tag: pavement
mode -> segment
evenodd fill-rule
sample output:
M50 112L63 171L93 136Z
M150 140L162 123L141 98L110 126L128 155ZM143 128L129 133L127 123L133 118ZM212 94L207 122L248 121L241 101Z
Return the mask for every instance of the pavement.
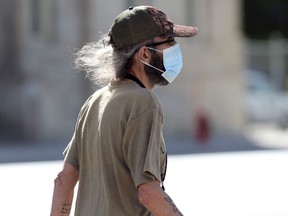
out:
M241 134L233 135L232 134L226 135L210 135L208 139L201 141L192 136L187 135L169 136L169 134L165 136L167 151L169 155L192 154L205 154L210 153L233 152L267 150L288 149L288 130L281 130L271 125L253 125L249 127L246 127ZM48 143L42 142L34 143L14 142L6 143L0 142L0 163L28 162L39 161L64 160L62 153L68 143L64 142L52 142Z
M215 135L210 136L207 140L199 140L194 137L190 136L183 136L171 137L167 136L168 138L166 141L168 151L171 155L178 154L198 154L228 152L233 152L265 150L271 150L288 149L288 129L284 130L280 129L276 126L272 124L255 124L247 126L243 129L242 133L238 134Z
M166 145L168 154L172 155L187 154L194 154L205 153L220 152L243 151L248 151L273 148L271 147L264 147L258 146L252 141L243 136L219 136L210 138L204 142L200 142L192 137L186 136L166 136ZM44 143L40 142L36 143L31 143L17 142L15 143L7 143L0 145L0 163L28 162L39 161L63 160L62 153L68 143L63 142L49 143Z

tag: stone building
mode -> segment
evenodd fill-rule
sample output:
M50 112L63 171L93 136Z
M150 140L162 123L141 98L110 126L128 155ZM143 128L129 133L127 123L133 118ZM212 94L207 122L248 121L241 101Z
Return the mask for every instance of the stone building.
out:
M151 4L164 10L175 23L197 26L201 30L195 38L178 40L181 46L184 58L184 67L181 74L172 85L156 90L162 102L165 114L165 133L172 135L192 135L197 127L197 120L201 114L207 117L213 133L239 133L244 126L245 118L243 114L243 81L242 72L244 67L242 45L243 36L241 30L241 0L184 0L176 1L168 0L162 1L142 0L107 0L103 1L95 0L0 0L0 68L1 72L0 87L0 140L16 138L21 140L36 141L67 141L72 134L78 112L83 102L93 91L90 83L84 79L84 74L75 72L73 68L73 52L87 42L99 39L100 35L107 32L116 15L131 5Z

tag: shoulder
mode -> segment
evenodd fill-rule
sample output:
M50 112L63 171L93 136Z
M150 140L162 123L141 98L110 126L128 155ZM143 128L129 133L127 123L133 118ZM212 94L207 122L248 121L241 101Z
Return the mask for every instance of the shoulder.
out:
M152 91L142 88L138 88L137 90L129 92L129 97L131 98L130 102L133 106L138 108L139 109L144 111L145 110L155 109L161 111L162 111L162 109L161 104L159 99Z
M138 84L134 85L130 87L129 91L126 93L136 101L139 102L139 103L144 105L145 104L148 106L152 106L156 107L160 106L160 101L158 97L156 96L154 92L145 88L139 87Z
M107 92L108 87L106 87L108 86L104 87L100 89L99 89L93 93L93 94L89 96L82 106L79 113L78 118L81 119L86 112L87 114L87 111L91 109L91 107L95 106L96 102L101 96L102 95L103 95L106 90Z
M129 80L123 80L125 81L121 81L114 83L112 83L110 87L112 92L113 91L114 91L113 95L118 98L120 98L122 102L125 102L129 104L134 105L138 104L140 106L148 108L149 107L161 107L159 98L151 91L145 88L140 87L138 84L133 81Z

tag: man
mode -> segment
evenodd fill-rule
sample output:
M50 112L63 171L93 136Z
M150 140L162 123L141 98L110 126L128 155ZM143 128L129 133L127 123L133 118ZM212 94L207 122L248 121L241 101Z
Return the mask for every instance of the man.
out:
M77 68L85 71L92 82L99 86L104 86L93 94L84 104L78 117L74 134L64 153L65 161L63 169L55 180L51 216L69 215L72 203L74 187L79 182L75 212L75 216L151 216L171 216L182 215L170 197L165 193L163 185L166 171L167 155L162 133L163 121L163 113L159 100L151 90L156 86L166 85L174 80L181 70L182 64L182 58L179 46L175 41L173 37L191 37L197 34L198 28L176 25L170 21L162 11L150 6L139 6L131 7L120 14L115 20L107 34L97 42L85 45L76 55L75 63Z

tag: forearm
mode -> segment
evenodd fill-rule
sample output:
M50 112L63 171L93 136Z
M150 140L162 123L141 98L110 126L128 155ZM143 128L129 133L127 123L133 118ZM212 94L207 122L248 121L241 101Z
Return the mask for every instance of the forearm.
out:
M168 203L165 203L169 205L167 206L169 211L171 211L172 214L171 215L179 216L183 216L183 215L178 208L174 203L172 199L166 194L166 197L165 195L164 200ZM167 215L169 215L168 213Z
M60 172L54 182L54 188L52 204L51 212L50 216L69 216L70 214L71 209L73 200L74 188L79 178L79 173L77 169L76 169L72 166L66 163L65 164L63 170Z
M144 186L145 188L141 190L140 188L139 193L139 199L142 204L155 216L183 216L183 215L169 196L168 194L163 191L159 184L159 182L152 182L154 183L149 183Z
M170 197L166 194L166 193L156 198L156 195L154 199L152 198L149 203L147 203L145 207L149 210L150 210L153 215L156 216L183 216L183 215Z
M72 206L74 190L71 191L69 195L69 193L63 193L63 189L55 185L54 188L53 199L52 203L51 216L69 216Z

